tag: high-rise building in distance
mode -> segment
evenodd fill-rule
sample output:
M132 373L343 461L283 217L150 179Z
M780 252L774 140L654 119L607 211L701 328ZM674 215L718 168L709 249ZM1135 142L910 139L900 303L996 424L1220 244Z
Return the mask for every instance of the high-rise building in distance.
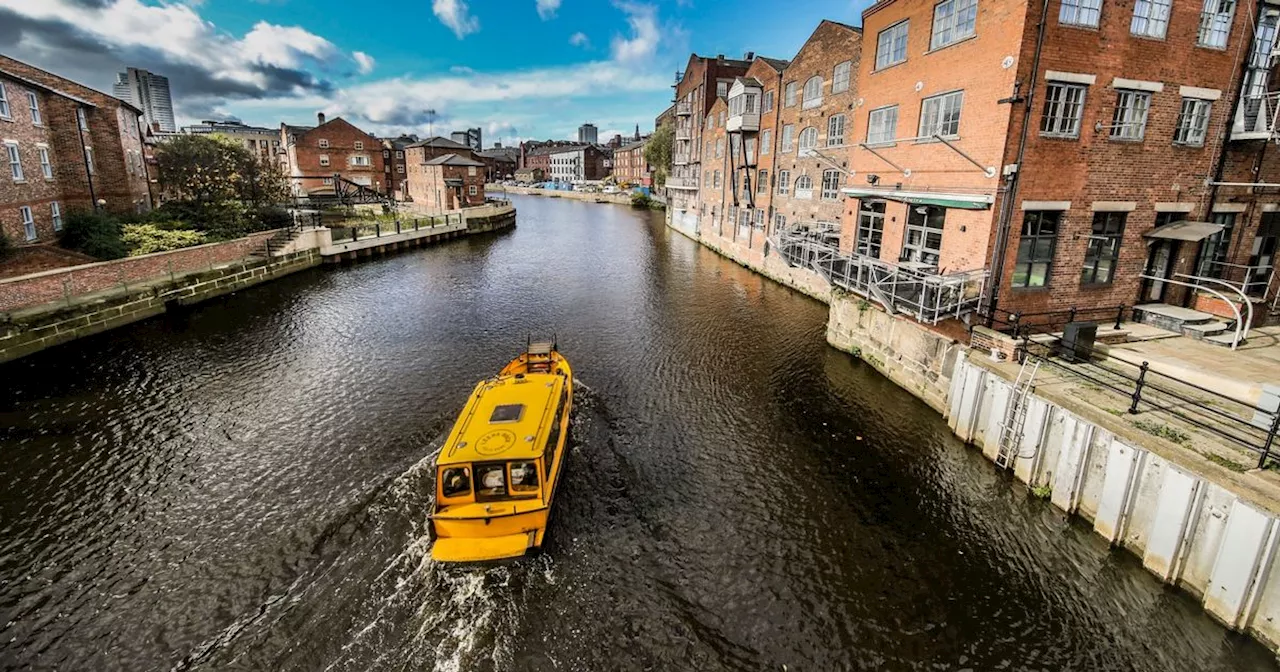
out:
M481 128L476 128L469 128L463 131L455 131L451 133L450 139L458 143L466 145L478 153L482 148L482 135Z
M596 144L598 141L598 131L596 125L589 123L583 123L578 129L578 143Z
M142 69L129 67L126 72L119 73L112 92L115 97L130 103L142 110L144 120L148 129L159 127L160 131L173 133L177 131L168 78Z

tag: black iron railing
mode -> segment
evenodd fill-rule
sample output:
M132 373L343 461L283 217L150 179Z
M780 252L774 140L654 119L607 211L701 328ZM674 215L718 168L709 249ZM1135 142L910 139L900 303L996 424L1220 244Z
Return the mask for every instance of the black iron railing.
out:
M1069 322L1085 321L1112 324L1114 329L1119 329L1131 307L1123 305L1115 306L1078 308L1074 306L1063 310L1030 313L1012 312L1003 309L986 307L982 312L981 318L990 328L1018 339L1022 334L1051 334L1062 331Z

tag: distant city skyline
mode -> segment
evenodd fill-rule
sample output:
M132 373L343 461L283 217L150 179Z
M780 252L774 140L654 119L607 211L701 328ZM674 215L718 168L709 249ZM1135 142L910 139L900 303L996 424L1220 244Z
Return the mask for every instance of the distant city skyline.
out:
M130 66L126 71L117 73L117 79L112 92L115 97L130 103L142 110L146 127L158 129L163 132L176 132L177 128L168 77Z

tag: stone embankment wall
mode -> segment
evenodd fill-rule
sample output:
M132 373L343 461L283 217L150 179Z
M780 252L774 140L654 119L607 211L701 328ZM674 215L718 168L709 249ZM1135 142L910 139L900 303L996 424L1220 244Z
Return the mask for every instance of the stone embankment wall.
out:
M503 192L510 193L550 197L601 203L610 203L626 205L631 205L631 193L611 194L543 189L527 187L487 185L486 193L491 196L497 196Z

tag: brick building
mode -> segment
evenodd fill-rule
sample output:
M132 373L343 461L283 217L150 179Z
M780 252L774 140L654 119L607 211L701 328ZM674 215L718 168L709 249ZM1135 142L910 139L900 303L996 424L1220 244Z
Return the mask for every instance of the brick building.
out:
M438 213L485 204L485 186L484 163L469 156L451 153L447 153L425 160L409 173L408 190L417 209L425 212Z
M227 121L205 120L199 124L183 127L182 132L186 134L218 134L243 146L261 157L274 161L280 150L280 135L278 129L249 126L237 121Z
M14 245L48 242L56 237L68 212L97 205L111 212L138 212L150 209L152 204L143 152L143 133L138 109L118 99L8 57L0 56L0 144L5 165L0 174L0 228Z
M647 139L635 141L621 146L614 152L613 175L618 183L647 187L652 187L652 169L645 158L644 151L647 145Z
M485 164L486 181L495 182L511 178L515 175L519 154L519 149L514 147L506 147L496 146L490 149L478 152L476 158Z
M388 186L385 182L385 167L382 141L338 117L327 121L322 113L317 115L318 126L312 127L281 125L281 143L285 150L282 158L284 171L291 179L296 196L327 196L335 193L334 175L383 193L388 193Z
M558 182L571 183L602 180L610 174L611 157L605 150L596 145L572 145L553 148L548 154L549 178Z
M406 183L408 175L406 156L406 148L418 140L417 135L403 135L396 138L382 138L383 170L383 184L391 185L393 197L402 201L407 193Z

